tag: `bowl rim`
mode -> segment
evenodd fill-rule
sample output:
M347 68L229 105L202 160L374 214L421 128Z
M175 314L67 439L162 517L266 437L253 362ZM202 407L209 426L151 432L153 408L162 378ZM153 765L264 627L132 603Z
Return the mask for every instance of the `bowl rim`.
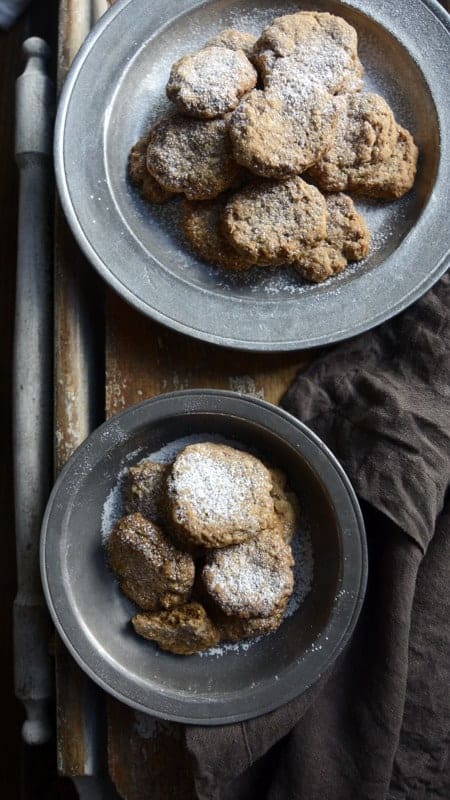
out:
M226 724L256 717L273 710L303 693L328 669L345 647L355 627L365 595L368 569L367 548L363 517L356 495L348 477L335 456L316 434L287 411L259 398L226 390L204 389L190 389L159 395L129 407L102 424L79 446L59 474L49 498L42 524L40 547L41 578L45 597L54 625L73 658L88 676L104 690L129 706L159 718L191 724L212 725ZM87 463L83 471L89 470L90 457L98 464L105 456L105 452L99 453L99 447L108 452L124 441L123 436L146 424L156 426L161 419L197 413L218 413L236 416L237 410L247 421L259 425L266 419L265 427L272 432L276 420L289 424L324 460L330 471L325 478L301 450L302 456L320 479L333 500L333 489L330 485L330 475L336 478L335 492L346 498L345 520L349 516L352 525L340 530L340 543L343 548L343 578L329 621L316 639L322 645L312 654L308 677L299 673L302 661L297 661L280 679L253 691L243 706L241 700L231 712L225 712L226 702L202 703L209 713L200 710L198 701L170 696L161 696L150 686L147 694L154 700L151 704L142 700L142 692L134 691L131 679L126 684L126 690L120 687L121 674L107 658L106 650L92 645L92 638L70 604L64 586L64 572L58 558L57 545L61 528L54 510L66 517L67 506L63 501L69 485L70 496L77 493L72 479L81 463ZM346 622L338 635L326 636L333 628L331 623L342 619ZM347 565L346 552L351 544L356 546L354 564ZM220 408L223 403L230 405L235 414ZM160 417L151 414L159 409Z
M422 72L436 110L440 141L439 160L435 183L419 218L398 248L401 255L395 265L397 274L392 285L395 289L395 295L380 306L378 299L380 293L377 276L394 255L389 255L374 271L364 276L364 296L372 298L370 315L352 322L352 313L341 319L337 330L317 333L311 330L300 339L271 340L251 339L250 333L240 338L231 331L217 333L210 321L203 320L202 326L180 319L142 298L112 272L97 250L78 217L75 202L70 189L64 146L67 120L76 85L88 56L96 46L105 30L116 21L134 0L118 0L100 19L86 38L74 60L61 92L55 124L54 147L54 165L59 197L67 220L80 248L102 278L131 306L145 315L176 331L199 340L238 350L257 352L283 352L320 346L344 340L370 329L400 313L421 297L446 271L449 261L449 250L441 231L445 230L445 195L450 165L449 150L445 135L449 120L448 105L436 101L445 95L445 80L438 54L427 52L426 58L416 41L412 56ZM386 29L408 49L401 37L397 16L392 20L385 12L390 0L383 0L376 8L367 0L347 0L342 6L361 12ZM449 37L450 31L450 16L436 0L410 0L414 8L424 7L436 22L438 31ZM425 253L433 252L433 266L422 271L411 289L409 264L416 259L416 274L422 261L426 263ZM206 4L207 0L183 0L175 8L175 16L182 15ZM423 233L429 231L431 226L436 233L431 237L426 238L426 251L422 250ZM246 300L240 311L245 316L248 301ZM425 68L430 69L430 79L425 73ZM410 33L416 38L417 31Z

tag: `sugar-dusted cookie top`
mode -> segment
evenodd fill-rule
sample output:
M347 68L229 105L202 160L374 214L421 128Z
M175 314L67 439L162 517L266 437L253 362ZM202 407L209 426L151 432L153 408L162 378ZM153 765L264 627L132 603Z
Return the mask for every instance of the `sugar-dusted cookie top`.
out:
M197 118L216 118L235 109L243 95L250 91L257 83L257 73L242 49L231 49L227 47L210 45L199 51L182 57L172 67L166 90L167 95L176 105L181 112Z
M210 443L201 443L186 447L175 459L168 482L171 523L177 528L179 537L190 543L207 547L221 547L246 540L275 525L275 513L271 493L272 483L269 471L256 457L225 445Z
M194 561L191 556L178 550L158 526L137 512L120 519L109 536L107 543L107 549L109 564L119 581L120 587L126 596L143 609L152 610L172 607L187 601L194 583L195 571Z
M278 532L266 531L245 542L213 551L208 555L201 574L201 579L207 593L224 613L234 615L245 619L255 617L271 617L291 594L293 589L293 559L290 546Z
M274 72L285 58L290 58L292 63L297 60L298 68L318 81L332 93L347 91L354 91L361 88L361 78L363 71L357 55L357 35L355 29L340 17L328 13L312 12L299 12L277 18L262 33L254 46L254 60L264 77L265 85L269 86L275 78Z
M170 191L183 193L190 199L207 199L215 197L232 186L239 172L239 168L232 155L228 132L228 119L200 120L192 119L176 114L165 116L156 123L150 131L147 152L147 169L157 179L160 184Z
M307 183L297 176L280 182L266 181L243 189L232 196L226 206L223 221L223 230L236 249L257 262L261 260L265 263L291 263L297 260L305 248L314 244L326 236L327 212L325 200L317 188Z
M362 92L335 97L335 102L337 113L337 124L333 134L331 146L312 168L310 174L322 189L329 191L339 191L347 189L357 168L385 161L392 155L397 141L397 127L393 113L384 99L376 94Z

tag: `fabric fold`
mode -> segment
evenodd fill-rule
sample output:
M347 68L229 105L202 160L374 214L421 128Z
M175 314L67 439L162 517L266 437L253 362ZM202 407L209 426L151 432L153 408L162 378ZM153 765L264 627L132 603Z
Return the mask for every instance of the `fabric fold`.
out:
M417 581L421 563L433 536L438 518L449 519L445 504L450 482L450 319L450 280L447 274L436 287L402 315L372 331L325 351L306 371L298 374L281 404L315 431L341 461L362 502L369 545L369 578L367 596L353 638L333 669L305 694L273 712L238 725L213 728L186 726L186 743L196 765L196 787L199 800L249 800L256 796L270 800L349 800L381 800L406 798L410 800L446 797L437 787L444 784L442 744L426 795L414 787L413 728L421 725L421 714L431 714L445 676L437 640L433 639L427 663L417 664L417 642L410 643L411 631L421 630L420 616L427 601L416 594L417 584L425 598L427 587ZM449 563L428 578L435 591L448 594L450 572ZM427 670L439 669L439 673L427 697ZM450 614L442 623L442 640L450 643ZM401 794L405 785L409 793Z

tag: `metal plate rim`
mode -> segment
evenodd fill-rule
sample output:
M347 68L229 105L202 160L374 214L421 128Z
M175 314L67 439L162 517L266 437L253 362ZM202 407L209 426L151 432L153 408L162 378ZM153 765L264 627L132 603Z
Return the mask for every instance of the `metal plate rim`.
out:
M40 552L41 575L45 598L57 631L74 659L93 681L110 694L133 708L163 719L192 724L213 725L226 724L256 717L275 709L297 696L298 692L292 682L283 691L282 681L276 684L273 698L245 713L238 712L214 714L208 717L186 713L186 701L169 701L176 708L172 712L155 708L134 699L102 678L84 655L72 642L70 633L61 620L61 608L55 605L51 584L55 580L61 580L61 575L51 575L56 562L49 557L48 546L51 535L51 527L53 508L57 504L60 491L93 440L98 439L113 425L119 430L121 419L144 413L152 406L195 401L216 402L229 401L248 409L252 407L284 419L297 429L325 455L345 492L355 523L354 533L360 554L360 567L358 585L353 587L354 595L337 606L340 613L345 615L346 625L321 666L321 670L305 685L301 687L302 692L309 688L334 661L347 643L353 631L363 603L367 581L367 550L363 517L353 488L348 477L336 458L320 438L304 424L287 412L263 400L224 390L198 390L194 389L164 394L144 401L127 409L104 423L76 450L59 475L49 499L42 525ZM150 689L150 695L155 695L155 690ZM74 622L81 628L79 621Z
M56 120L54 149L56 178L63 209L79 245L88 259L107 283L128 303L142 313L182 334L204 341L238 350L284 352L321 346L340 341L370 329L391 318L420 298L435 283L448 267L449 255L447 251L424 279L410 291L383 309L358 324L354 324L326 334L304 336L302 340L290 340L276 341L241 339L215 334L213 330L201 330L161 312L154 306L143 300L113 274L97 253L83 229L77 216L70 194L65 174L63 146L66 119L73 90L85 59L100 38L103 31L133 0L119 0L100 20L85 41L75 59L62 91ZM449 17L435 0L413 0L429 9L449 34L450 28ZM188 2L178 13L200 7L204 2ZM429 208L430 197L423 212Z

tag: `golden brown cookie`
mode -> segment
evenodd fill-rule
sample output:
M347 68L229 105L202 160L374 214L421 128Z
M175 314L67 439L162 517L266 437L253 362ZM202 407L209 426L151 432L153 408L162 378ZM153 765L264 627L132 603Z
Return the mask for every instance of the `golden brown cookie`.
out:
M363 166L349 171L348 190L356 194L379 199L390 200L398 199L408 192L413 186L417 170L418 150L413 138L407 130L398 125L397 129L398 133L396 144L392 155L385 161L376 164Z
M339 17L327 13L311 12L300 12L276 18L262 33L254 47L254 61L263 74L266 86L270 84L275 69L279 66L279 62L286 58L298 62L296 67L290 67L318 81L333 94L344 91L354 91L360 89L363 70L357 55L357 35L355 29Z
M264 177L281 179L287 176L300 174L317 161L330 145L336 121L336 113L333 101L327 90L315 82L299 84L288 71L284 83L280 82L275 88L264 91L253 90L240 104L231 117L230 126L230 136L235 160L255 173Z
M107 542L107 550L110 567L118 579L121 589L125 595L143 609L148 610L167 608L185 603L190 595L194 581L195 569L193 559L186 553L179 551L158 527L138 513L134 513L121 518L112 531Z
M235 109L241 98L255 86L257 81L257 72L243 51L220 46L207 46L199 51L182 57L172 67L166 90L167 95L176 105L179 111L193 117L209 119L221 116Z
M165 611L138 614L131 620L136 633L144 638L155 641L161 649L180 655L190 655L204 650L218 643L220 639L219 631L207 615L203 607L198 602L193 602Z
M172 467L168 464L157 463L147 459L134 466L129 468L125 484L125 505L127 514L138 512L148 519L162 525L166 519L167 505L165 494L166 490L166 479Z
M212 551L208 555L201 573L201 579L207 593L224 613L246 619L257 617L269 617L275 614L280 607L284 607L293 590L293 559L290 546L277 531L269 530L263 532L251 539L236 545Z
M225 47L234 50L242 50L249 59L251 60L253 56L253 49L256 42L256 37L246 32L242 32L232 28L222 31L208 40L205 46Z
M297 261L305 247L309 247L325 237L326 233L327 213L325 200L318 190L298 177L294 177L280 182L268 181L246 188L232 196L226 206L223 218L223 230L233 246L242 254L254 260L277 264Z
M146 164L147 156L148 135L140 138L130 151L129 164L129 172L131 180L140 190L141 195L150 203L163 203L170 199L174 196L174 192L168 190L162 187L154 177L148 172Z
M275 613L268 617L256 617L245 619L236 616L223 614L218 608L213 614L214 623L218 629L222 640L236 642L244 639L268 634L276 630L282 622L287 602L284 606L280 606Z
M150 131L147 152L147 169L161 185L173 192L182 192L191 200L211 199L232 186L239 172L239 168L232 155L228 132L228 119L196 120L175 114L166 116L159 120Z
M310 170L310 175L320 188L326 191L339 191L347 189L352 180L352 176L357 174L359 169L387 160L393 153L397 138L397 126L392 112L385 100L376 94L362 92L335 97L335 102L338 114L338 120L330 148Z
M170 520L181 538L187 542L209 548L222 547L243 541L273 527L275 514L271 493L272 483L269 472L260 460L249 454L224 445L205 442L188 446L176 457L167 483L170 508Z
M370 233L362 216L356 210L350 197L341 193L326 196L327 212L327 231L325 241L319 242L316 246L305 251L295 266L303 277L313 282L322 282L328 278L343 271L347 265L348 261L358 261L365 257L369 251L370 239Z
M280 469L272 468L270 469L273 485L271 493L274 501L274 506L278 521L277 528L281 534L285 542L290 543L295 533L298 526L300 514L300 507L297 496L287 487L287 481L286 476Z
M237 271L245 270L252 266L253 261L237 252L223 234L221 230L221 220L227 200L225 195L210 201L185 202L183 206L183 229L187 239L195 252L200 259L214 265Z

